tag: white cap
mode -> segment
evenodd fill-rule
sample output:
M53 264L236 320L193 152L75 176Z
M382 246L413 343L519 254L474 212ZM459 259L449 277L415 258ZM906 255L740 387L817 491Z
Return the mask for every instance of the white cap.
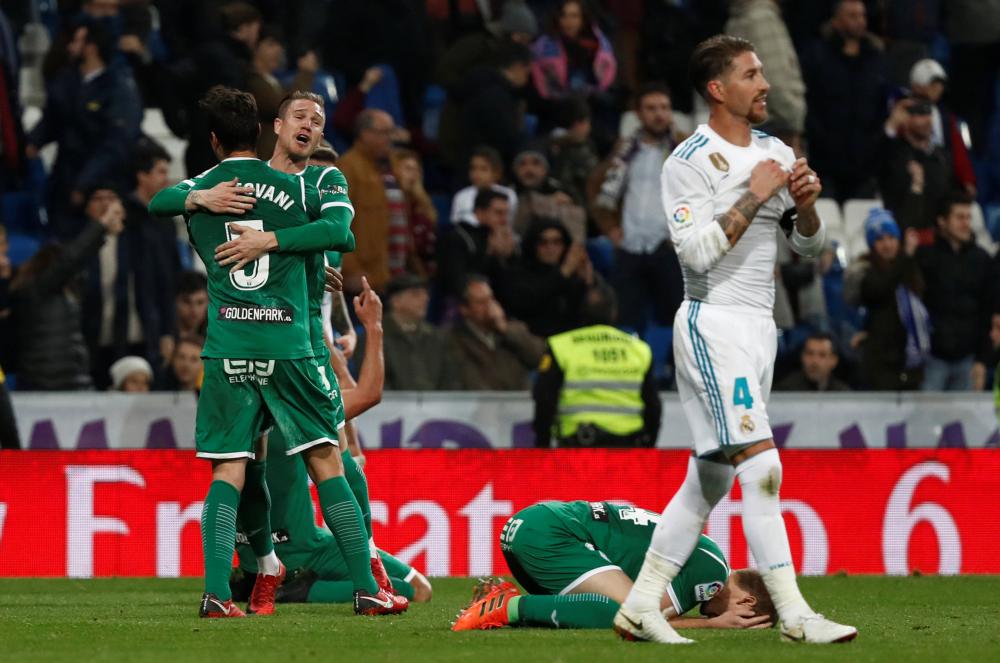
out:
M930 84L937 80L947 81L948 77L942 65L933 59L927 58L918 61L913 66L910 73L910 81L911 85L918 85L925 86Z
M127 377L132 374L138 372L144 372L151 380L153 376L152 368L147 360L138 356L127 356L118 360L111 365L109 372L112 382L112 389L119 390Z

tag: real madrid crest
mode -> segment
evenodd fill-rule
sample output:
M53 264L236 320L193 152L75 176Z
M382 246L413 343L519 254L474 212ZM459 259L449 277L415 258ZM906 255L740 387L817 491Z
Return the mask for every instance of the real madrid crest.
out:
M714 152L709 155L709 158L714 167L723 172L728 172L730 168L729 163L720 152Z
M742 432L745 434L751 434L755 429L755 425L750 415L748 414L744 414L741 419L740 427Z

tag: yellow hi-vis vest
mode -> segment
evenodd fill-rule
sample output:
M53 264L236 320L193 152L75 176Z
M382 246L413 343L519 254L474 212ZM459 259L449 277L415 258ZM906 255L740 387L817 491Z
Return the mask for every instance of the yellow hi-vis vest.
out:
M596 325L574 330L550 337L548 341L555 361L563 372L564 381L558 404L559 437L573 436L581 424L591 423L614 435L629 435L640 431L643 427L641 386L651 364L651 351L648 345L640 339L607 325Z

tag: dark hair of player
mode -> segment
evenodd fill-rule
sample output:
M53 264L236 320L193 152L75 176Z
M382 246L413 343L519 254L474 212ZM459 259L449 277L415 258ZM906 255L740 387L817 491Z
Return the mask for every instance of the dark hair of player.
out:
M239 150L254 150L259 133L258 112L255 100L250 93L222 86L215 86L209 90L199 103L199 109L207 116L209 130L215 135L224 151L229 153Z
M726 35L716 35L704 41L697 45L691 57L689 74L691 82L694 88L704 99L709 100L707 89L708 83L721 77L732 64L733 59L745 52L755 50L753 44L747 40Z
M150 172L155 166L157 161L161 161L172 162L171 157L164 147L152 139L142 137L133 152L132 163L132 172L136 174L141 172L146 173Z
M938 209L938 217L942 219L949 218L954 206L959 205L971 205L974 199L965 192L958 190L953 190L944 196Z
M490 188L483 188L478 191L474 200L474 210L485 210L490 207L494 200L507 200L506 195Z
M635 95L635 107L638 109L645 97L652 95L664 95L670 100L671 96L669 88L663 83L655 81L651 81L640 86Z
M207 279L205 275L197 271L189 270L181 273L178 278L175 290L175 296L179 297L196 293L202 291L207 291Z
M487 161L495 172L503 174L503 160L498 150L492 147L485 145L480 145L475 148L470 156L470 164L472 158L478 157Z
M461 292L462 304L468 304L468 291L471 286L477 283L484 283L488 285L490 284L489 279L484 275L476 273L470 273L464 278Z
M319 105L322 110L324 107L324 101L322 97L314 92L302 90L295 90L284 97L279 104L277 113L277 117L284 119L286 112L293 101L300 100L309 100Z
M827 332L818 332L811 332L803 345L803 352L805 348L805 344L811 341L828 342L830 343L831 349L834 355L838 355L837 344L833 336Z
M754 610L757 616L767 615L772 625L777 624L779 618L772 599L759 572L752 569L742 569L733 572L736 584L745 591L755 597L756 603Z

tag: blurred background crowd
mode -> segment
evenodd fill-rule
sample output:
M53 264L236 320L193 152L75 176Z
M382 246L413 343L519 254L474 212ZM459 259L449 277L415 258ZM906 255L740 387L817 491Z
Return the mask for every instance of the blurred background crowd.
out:
M326 135L350 184L358 249L343 262L347 293L358 291L363 274L387 300L385 335L388 388L426 390L527 390L549 336L595 322L611 321L650 343L657 386L672 389L671 325L684 291L659 196L661 163L707 114L687 79L688 56L699 41L720 31L753 40L771 85L766 132L779 137L808 159L825 184L820 210L829 228L828 248L816 262L780 251L775 319L781 331L776 388L795 390L983 390L990 385L1000 342L1000 269L994 241L1000 236L1000 114L996 113L1000 62L1000 0L261 0L249 2L198 0L10 0L0 10L0 356L8 387L23 390L196 390L208 307L204 269L188 246L182 221L151 218L145 206L158 189L215 165L197 101L212 85L226 84L255 94L262 124L258 156L270 157L277 104L292 89L312 89L326 100ZM596 293L615 302L613 320L589 320L587 301Z

